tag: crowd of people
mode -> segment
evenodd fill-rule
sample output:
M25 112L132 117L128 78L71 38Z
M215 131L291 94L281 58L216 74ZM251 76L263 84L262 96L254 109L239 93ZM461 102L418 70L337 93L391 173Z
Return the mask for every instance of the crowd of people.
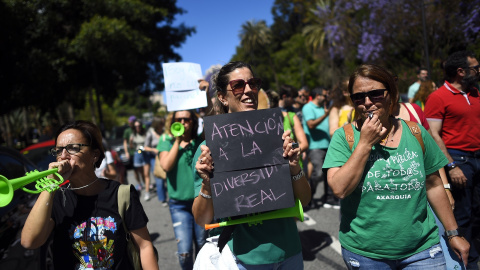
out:
M339 235L345 267L353 269L478 269L480 242L480 123L479 63L471 52L461 51L450 55L444 64L445 82L438 90L425 68L418 69L418 79L408 90L408 102L401 101L396 75L384 67L372 64L361 65L347 78L341 78L334 87L297 88L282 84L279 89L262 91L261 79L255 77L253 68L245 62L230 62L219 69L209 81L200 80L200 89L205 90L209 106L204 112L209 116L259 110L259 94L268 98L267 108L281 107L284 126L282 152L289 168L294 199L300 200L305 210L321 207L339 210L340 224ZM130 234L140 252L143 269L158 269L153 246L146 227L148 220L138 196L150 201L152 189L156 188L159 202L169 207L177 245L178 260L182 269L278 269L303 269L302 247L294 217L272 219L256 225L240 224L206 232L204 228L215 220L214 195L210 181L215 172L212 154L204 139L197 109L172 112L164 118L156 116L148 130L134 115L128 119L130 127L123 133L125 154L132 159L136 184L130 191L130 206L122 219L114 200L121 184L107 179L119 180L119 173L97 127L84 120L65 125L57 132L52 153L57 160L48 167L58 169L59 174L70 180L70 185L52 193L42 192L27 220L22 233L22 245L28 248L38 248L54 233L55 266L60 269L128 269L126 234ZM169 126L177 122L183 126L183 132L172 134ZM155 166L164 171L165 176L159 177L153 174ZM323 197L315 195L318 188L323 188Z

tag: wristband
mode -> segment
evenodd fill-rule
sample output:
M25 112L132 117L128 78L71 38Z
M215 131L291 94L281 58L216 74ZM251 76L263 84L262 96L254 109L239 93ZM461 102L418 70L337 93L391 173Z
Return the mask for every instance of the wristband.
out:
M199 190L199 195L206 199L210 199L213 197L210 195L205 194L200 191Z
M306 175L304 174L303 170L299 170L301 171L296 175L292 176L292 181L295 182L297 181L304 176Z
M444 184L444 189L448 190L452 189L451 188L450 184Z
M454 161L452 162L447 164L446 167L447 165L447 170L449 171L457 167L456 164L456 162Z

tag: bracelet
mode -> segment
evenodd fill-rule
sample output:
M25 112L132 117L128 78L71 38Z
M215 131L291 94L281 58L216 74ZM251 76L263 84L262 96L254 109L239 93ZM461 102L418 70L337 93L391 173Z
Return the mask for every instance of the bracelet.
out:
M292 181L295 182L297 181L304 176L305 176L304 172L303 170L299 170L301 171L296 175L292 176Z
M448 239L449 241L455 237L459 237L464 239L464 240L466 239L462 236L458 235L451 235L453 236L448 236Z
M450 184L444 184L444 189L446 190L450 190L451 188Z
M199 190L199 195L206 199L210 199L213 197L210 195L205 194L200 191Z

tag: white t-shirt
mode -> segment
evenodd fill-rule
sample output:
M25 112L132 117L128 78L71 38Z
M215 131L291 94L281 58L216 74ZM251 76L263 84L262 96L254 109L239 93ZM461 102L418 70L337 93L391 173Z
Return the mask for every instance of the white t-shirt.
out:
M95 170L95 172L96 176L100 178L100 177L104 177L102 174L104 170L107 166L109 164L115 163L112 155L110 151L105 151L105 158L103 159L101 164L100 167Z

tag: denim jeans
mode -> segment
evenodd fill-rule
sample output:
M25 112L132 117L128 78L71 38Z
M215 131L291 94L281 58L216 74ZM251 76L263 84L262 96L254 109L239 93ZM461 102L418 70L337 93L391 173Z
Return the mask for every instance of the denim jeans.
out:
M358 269L363 269L388 270L395 269L424 270L428 269L435 270L446 269L446 264L442 249L440 244L436 244L428 249L415 254L409 257L397 260L381 259L373 259L356 254L347 250L342 247L342 254L344 262L349 270Z
M281 262L277 263L268 264L254 265L245 264L239 260L235 258L237 263L237 266L239 270L300 270L304 269L302 252L288 258Z
M478 269L477 263L479 259L478 247L475 248L474 238L478 240L480 228L480 151L474 152L468 152L452 149L448 149L448 152L461 170L467 179L466 188L459 188L452 184L451 192L455 200L455 206L454 213L460 232L467 240L471 244L469 255L467 269Z
M144 151L141 151L140 153L137 151L134 152L133 161L133 166L136 168L141 167L145 165Z
M192 211L193 200L189 201L183 201L171 199L169 201L169 205L173 226L175 235L177 242L177 253L180 265L183 270L189 270L193 269L193 244L195 244L195 249L197 253L205 243L206 237L205 229L195 223Z
M163 179L156 177L153 173L155 165L155 156L153 153L153 158L149 158L151 173L152 174L156 184L157 195L160 202L165 202L166 200L166 192L165 179Z

